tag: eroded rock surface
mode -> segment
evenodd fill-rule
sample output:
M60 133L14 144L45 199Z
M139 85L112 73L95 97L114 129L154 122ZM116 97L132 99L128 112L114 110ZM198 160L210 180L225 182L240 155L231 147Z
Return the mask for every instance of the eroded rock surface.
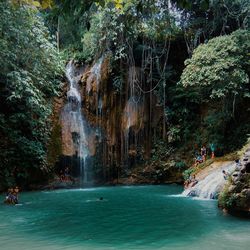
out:
M129 69L127 73L129 79L123 79L125 88L118 91L111 78L110 59L109 55L105 55L98 59L91 65L79 65L75 64L75 75L80 78L75 84L80 93L81 107L82 116L85 118L86 124L91 132L85 134L86 143L88 146L90 162L95 183L144 183L160 183L179 182L183 181L181 171L176 171L176 167L159 167L158 160L154 165L146 163L152 156L152 139L156 132L156 128L162 125L162 118L163 108L159 103L158 97L150 92L145 98L142 98L130 80L135 77L140 68L133 70ZM77 152L77 144L79 140L79 127L72 128L70 119L62 119L65 106L70 96L75 96L70 91L69 84L65 83L62 94L55 103L54 112L53 123L59 126L53 126L57 129L50 148L54 149L57 144L61 141L61 147L53 155L53 163L57 160L57 173L69 166L70 173L75 177L78 177L77 165L79 161L79 152ZM164 146L164 156L166 153L168 146ZM163 161L169 161L166 156ZM57 137L61 134L60 138Z
M232 175L230 180L228 184L224 190L221 194L219 198L219 206L225 209L230 213L250 217L250 148L248 148L240 161L236 166L236 169Z

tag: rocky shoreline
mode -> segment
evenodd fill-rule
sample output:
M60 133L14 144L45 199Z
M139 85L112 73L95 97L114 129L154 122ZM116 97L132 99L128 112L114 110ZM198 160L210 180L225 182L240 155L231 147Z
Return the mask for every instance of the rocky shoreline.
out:
M134 174L128 177L124 177L107 182L98 183L84 185L83 188L88 187L105 186L128 185L162 185L175 184L180 185L184 184L182 179L165 180L149 179L143 178ZM72 181L63 182L58 180L57 179L53 180L46 185L32 186L31 185L30 190L46 190L67 189L73 189L82 187L82 185L80 185L79 178L78 180L77 178Z
M227 185L226 185L224 189L221 193L219 197L218 204L220 208L229 213L233 215L242 216L250 218L250 148L247 148L243 156L237 165L236 170L232 174Z

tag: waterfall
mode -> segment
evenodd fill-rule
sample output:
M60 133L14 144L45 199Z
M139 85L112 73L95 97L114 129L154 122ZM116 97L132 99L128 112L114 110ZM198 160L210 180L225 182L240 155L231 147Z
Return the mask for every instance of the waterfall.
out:
M86 160L89 155L88 134L88 130L87 123L85 120L81 110L81 95L79 91L78 85L81 75L82 74L78 73L74 64L71 60L66 67L66 76L69 83L69 89L67 93L67 102L64 108L61 116L62 124L62 132L63 136L68 134L68 143L71 147L71 155L76 155L79 160L78 162L79 166L81 181L85 184L89 181L90 177L89 171Z
M224 178L222 172L224 170L229 173L232 173L235 169L235 164L236 163L232 162L225 165L224 165L211 171L204 179L198 181L198 183L194 186L190 188L185 189L182 194L182 195L187 196L193 196L205 199L215 199L218 197L218 193L220 192L227 181Z
M88 78L87 77L86 88L87 95L90 95L91 90L92 91L95 97L96 103L96 118L98 126L100 127L100 123L102 118L102 109L103 105L102 98L99 93L101 80L101 76L103 63L105 59L105 55L101 56L92 67L90 71L90 74Z
M97 61L93 66L90 71L90 75L87 80L87 82L86 89L88 93L90 92L93 87L93 83L94 81L96 85L95 87L97 93L99 90L99 85L101 81L101 69L103 62L105 58L103 55L102 57L97 60Z

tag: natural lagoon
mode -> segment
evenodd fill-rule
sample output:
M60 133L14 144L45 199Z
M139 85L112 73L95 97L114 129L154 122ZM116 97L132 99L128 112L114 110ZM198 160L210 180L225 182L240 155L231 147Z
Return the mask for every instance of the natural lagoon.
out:
M237 218L225 214L217 208L217 201L211 200L201 200L178 196L182 191L181 187L173 185L167 186L136 186L102 187L81 189L34 192L21 193L20 205L14 206L0 205L0 233L1 250L25 250L29 249L36 250L56 250L67 249L71 250L90 249L96 250L125 249L130 250L134 249L189 250L211 250L244 250L249 249L250 241L250 221L245 219Z

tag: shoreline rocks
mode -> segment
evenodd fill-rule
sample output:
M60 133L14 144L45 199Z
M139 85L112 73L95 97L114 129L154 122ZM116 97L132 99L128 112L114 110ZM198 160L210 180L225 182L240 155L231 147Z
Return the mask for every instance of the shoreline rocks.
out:
M232 174L229 182L221 193L219 197L219 202L218 204L220 208L225 209L229 213L233 215L246 217L250 218L250 147L245 152L241 160L237 165L236 170Z

